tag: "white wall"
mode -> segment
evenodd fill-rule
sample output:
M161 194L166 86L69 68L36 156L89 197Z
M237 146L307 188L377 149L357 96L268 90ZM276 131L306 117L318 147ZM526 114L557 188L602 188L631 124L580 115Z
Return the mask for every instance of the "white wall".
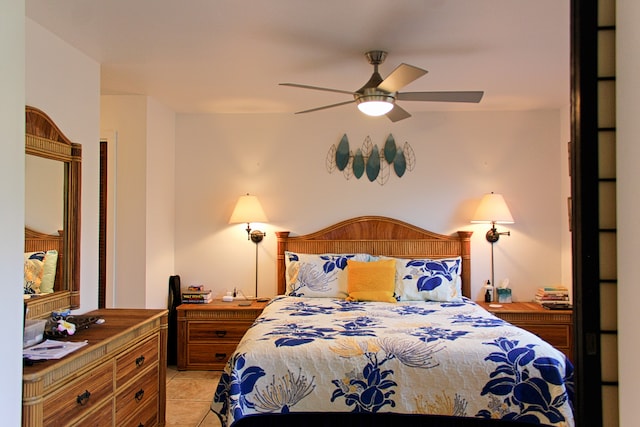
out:
M0 322L3 326L3 348L0 352L0 363L3 368L3 383L0 389L0 408L2 408L2 425L20 426L21 412L22 380L22 328L23 308L21 284L23 280L24 216L24 107L25 99L24 0L0 3L0 50L3 64L0 68L0 137L2 148L2 156L0 156L0 192L2 199L0 206L0 232L3 242L0 246L0 288L2 292L3 308L0 312Z
M40 109L50 116L65 135L74 142L82 144L81 243L81 300L79 313L97 308L98 256L98 204L99 160L99 103L100 71L99 64L66 43L27 17L26 22L26 104Z
M129 96L101 96L101 129L114 129L118 136L116 157L108 161L115 163L116 171L114 197L114 212L116 224L113 252L115 256L115 274L113 278L115 286L108 286L108 292L113 295L113 307L144 308L145 302L145 285L146 268L145 264L146 238L146 169L147 165L146 150L147 131L146 127L147 107L147 97L138 95Z
M146 308L167 308L168 294L168 279L174 272L175 218L175 113L150 97L147 103L147 123L148 131L146 209L147 244L146 253Z
M115 273L107 284L110 306L137 308L167 308L168 288L168 277L174 273L175 174L174 170L175 114L171 110L149 97L138 95L106 95L101 98L101 134L114 136L109 144L118 144L108 162L115 163L109 189L113 206L109 207L109 214L113 214L115 222L113 245L108 251L114 254Z
M618 246L617 250L618 262L618 323L619 415L620 425L624 427L637 425L637 403L640 399L640 369L638 369L637 356L640 352L640 339L638 301L640 301L640 287L636 284L640 273L640 265L637 261L637 255L640 251L640 227L638 226L637 213L640 209L640 198L638 193L640 148L638 141L640 134L640 128L638 99L640 95L637 71L640 67L640 47L638 43L640 32L636 21L640 18L640 4L635 0L617 0L616 28L617 46L616 62L617 138L617 204Z
M386 119L364 118L352 108L297 116L285 114L241 115L178 115L176 127L176 272L182 276L182 284L202 283L222 294L236 286L248 294L254 294L254 245L246 240L244 224L227 225L236 197L247 192L259 196L270 222L265 227L268 235L259 246L260 295L275 295L275 231L288 230L295 234L304 234L347 218L360 215L381 215L394 217L443 234L450 234L458 230L472 230L472 283L475 298L479 298L482 281L490 277L490 247L484 236L489 226L468 223L482 195L491 191L503 193L517 223L498 229L511 231L511 237L503 236L495 247L496 282L506 277L511 279L515 300L531 300L538 286L561 283L562 227L567 227L567 217L562 214L561 162L567 157L559 159L558 146L568 140L561 116L569 111L420 113L407 120L393 124ZM325 158L330 146L337 143L345 132L354 151L368 135L380 148L390 132L400 144L408 141L416 153L416 167L401 178L392 176L383 187L364 178L347 180L339 173L329 174L325 167Z

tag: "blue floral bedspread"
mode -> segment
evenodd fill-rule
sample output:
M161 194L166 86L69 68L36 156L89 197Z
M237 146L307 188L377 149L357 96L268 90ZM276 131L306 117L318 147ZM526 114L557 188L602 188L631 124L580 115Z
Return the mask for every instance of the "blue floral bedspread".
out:
M244 337L229 361L218 385L211 407L228 427L245 416L267 413L313 412L385 412L503 419L553 426L574 426L572 407L574 385L573 367L562 353L537 337L494 316L468 300L458 303L420 302L381 303L375 302L351 302L337 299L290 297L281 296L273 299Z

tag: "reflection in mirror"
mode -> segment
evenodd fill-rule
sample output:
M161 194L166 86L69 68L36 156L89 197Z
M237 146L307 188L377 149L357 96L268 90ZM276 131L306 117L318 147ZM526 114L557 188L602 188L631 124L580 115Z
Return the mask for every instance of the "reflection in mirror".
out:
M64 163L62 162L31 155L26 155L25 170L25 225L29 228L48 234L55 234L60 230L64 230L64 203L65 199L64 188Z
M29 318L41 318L48 317L52 311L79 307L80 227L80 189L81 145L74 143L67 139L49 117L41 111L32 107L26 107L25 170L25 253L54 250L58 253L53 288L25 298ZM44 265L48 264L46 255ZM27 272L25 263L25 279Z

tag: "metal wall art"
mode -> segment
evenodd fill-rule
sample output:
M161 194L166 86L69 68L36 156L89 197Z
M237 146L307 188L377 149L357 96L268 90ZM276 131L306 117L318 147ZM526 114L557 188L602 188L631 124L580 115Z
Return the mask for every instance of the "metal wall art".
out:
M342 172L347 180L354 176L359 180L365 173L370 182L376 181L382 186L388 181L391 168L398 177L402 177L407 170L412 171L415 165L415 153L409 143L405 142L401 148L397 146L393 135L389 134L382 150L378 148L377 144L373 144L369 135L365 139L361 147L354 152L350 149L347 135L345 133L338 144L331 146L326 158L326 166L329 173L333 173L336 169Z

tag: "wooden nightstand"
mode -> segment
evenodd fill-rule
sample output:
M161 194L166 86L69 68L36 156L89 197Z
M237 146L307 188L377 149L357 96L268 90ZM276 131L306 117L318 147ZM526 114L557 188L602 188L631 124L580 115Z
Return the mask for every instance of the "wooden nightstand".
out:
M489 307L489 303L483 302L476 302L481 306L498 317L506 321L529 331L537 335L567 355L570 360L573 361L573 310L551 310L545 309L537 303L529 302L502 303L500 308Z
M178 342L177 365L178 370L222 370L241 338L264 308L268 302L252 301L251 306L240 306L238 301L226 302L215 300L207 304L182 304L177 307L177 338Z

